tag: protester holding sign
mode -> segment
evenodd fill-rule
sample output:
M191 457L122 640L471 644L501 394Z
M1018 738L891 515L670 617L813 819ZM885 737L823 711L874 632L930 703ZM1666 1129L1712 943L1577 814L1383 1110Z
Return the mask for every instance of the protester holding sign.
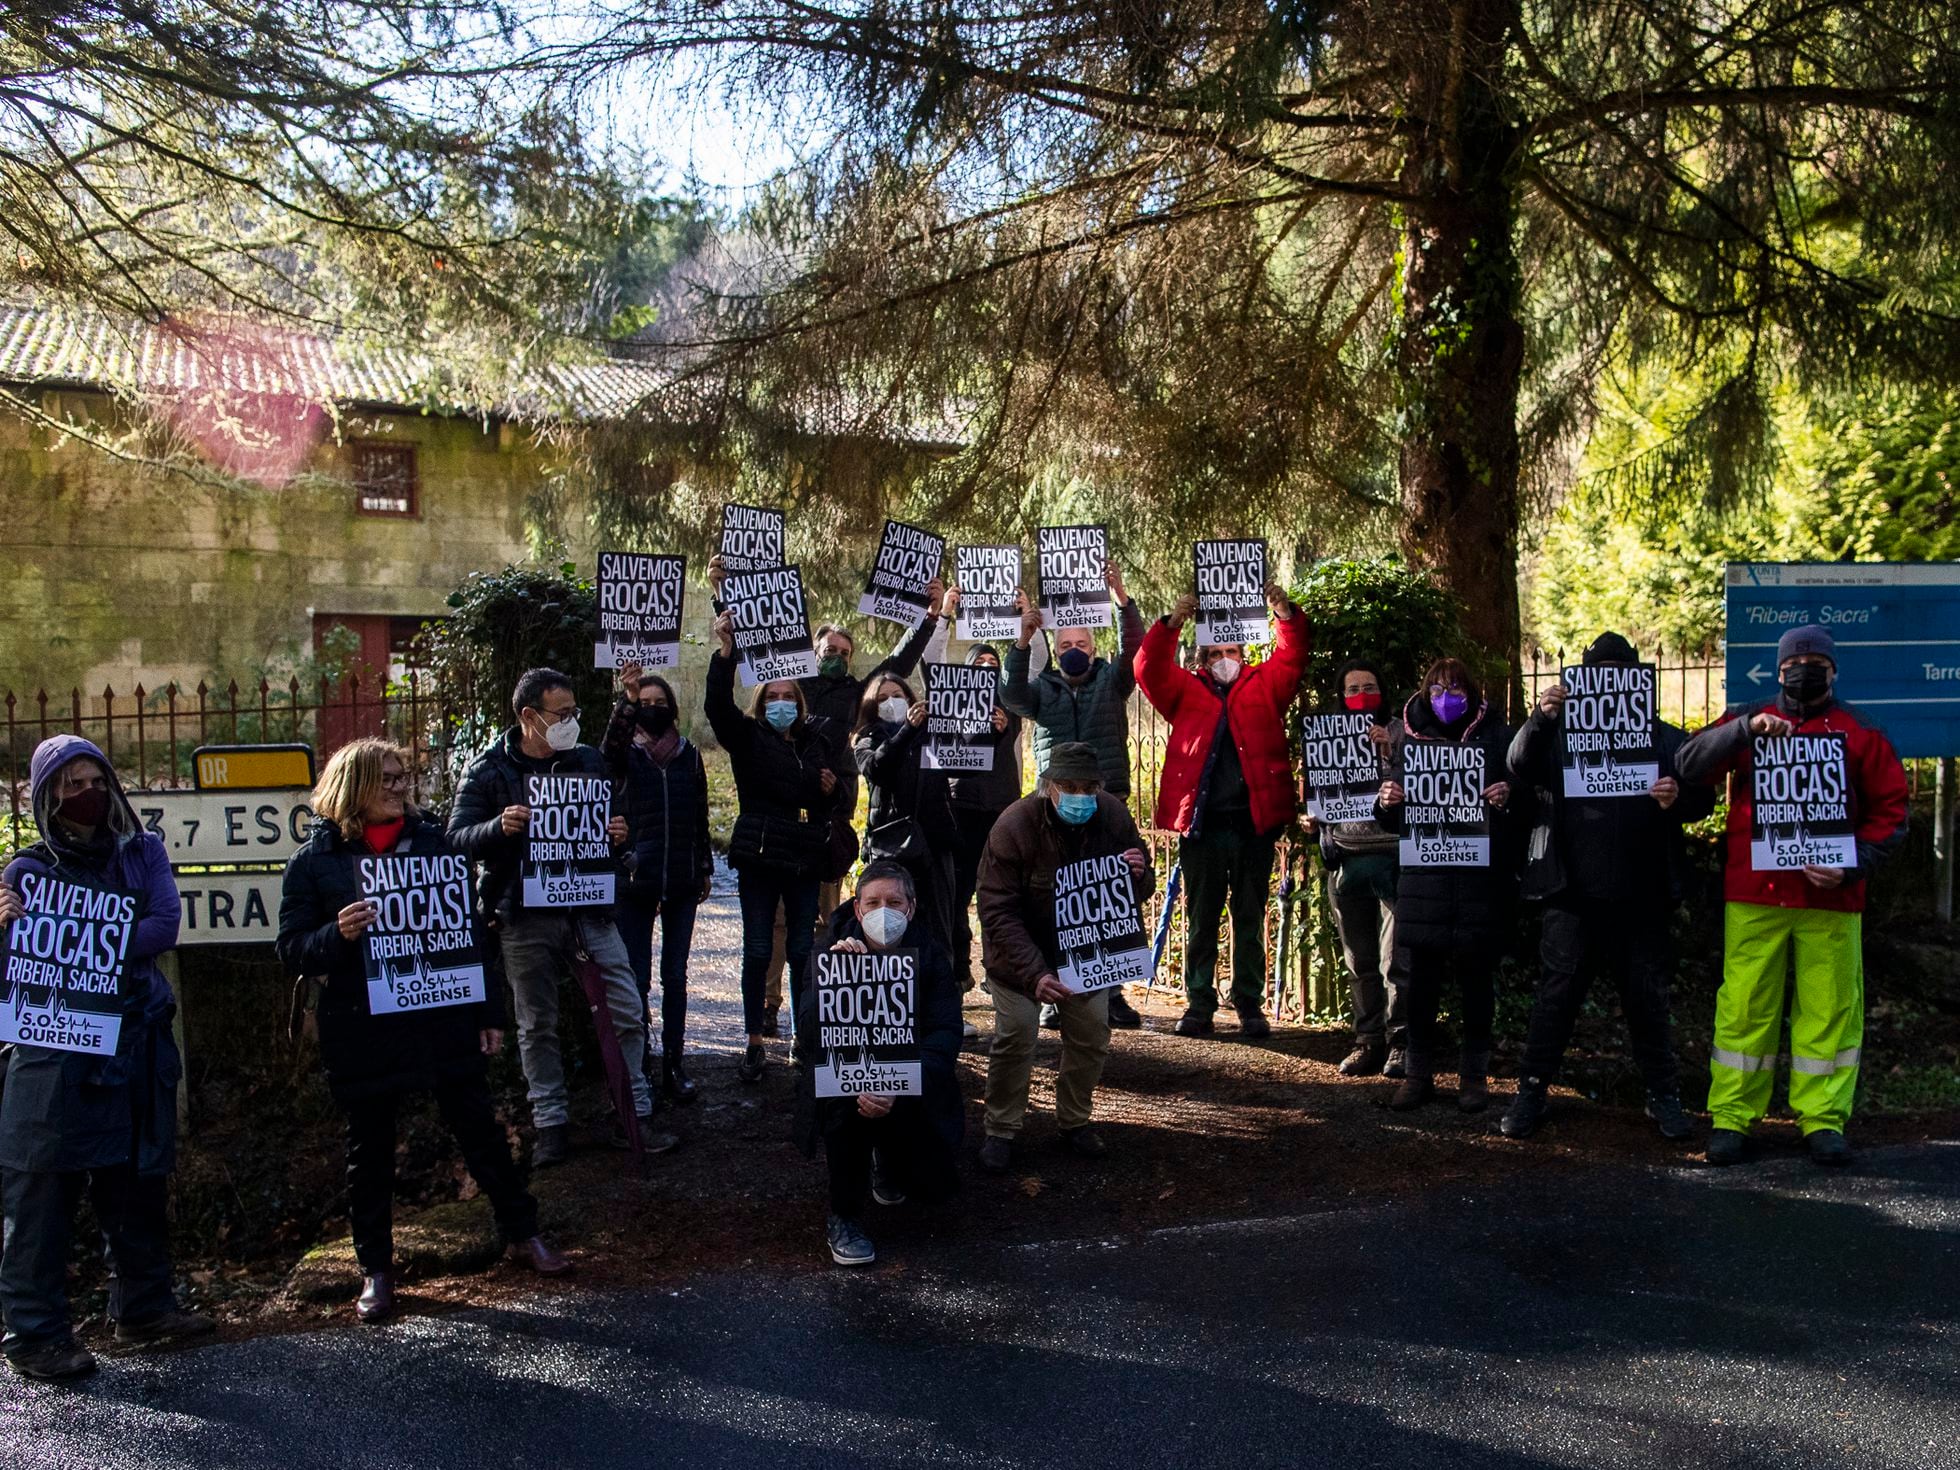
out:
M765 985L778 909L785 914L785 938L791 972L800 984L814 942L820 877L828 861L832 811L844 783L835 765L838 748L824 722L809 718L800 684L793 680L773 680L757 689L747 714L734 703L734 628L726 612L713 625L719 646L709 662L704 710L719 742L730 757L740 810L730 836L729 860L737 875L743 928L742 993L748 1044L737 1074L745 1083L759 1083L764 1069Z
M14 1025L38 1011L55 1023L42 1041L10 1036L0 1097L0 1206L4 1206L4 1246L0 1248L0 1310L7 1363L24 1378L55 1381L92 1372L95 1360L73 1337L66 1285L75 1209L86 1190L112 1267L108 1307L118 1345L151 1345L214 1330L209 1319L179 1309L172 1289L166 1183L174 1167L180 1058L170 1030L176 1002L155 961L177 943L181 907L163 841L143 829L102 751L80 736L60 735L40 743L30 761L31 805L40 840L12 859L0 881L0 933L5 937L2 1007ZM78 968L113 985L114 1048L100 1029L62 1025L64 1008L50 995ZM65 918L49 924L33 917L54 907ZM98 1038L103 1050L68 1048ZM86 917L58 943L77 911Z
M876 1251L863 1226L872 1201L889 1208L913 1199L932 1201L948 1196L957 1186L956 1159L964 1128L964 1106L956 1068L962 1038L959 993L945 949L916 930L917 902L909 871L900 865L876 860L864 866L853 902L836 910L798 998L796 1049L800 1062L795 1139L807 1156L822 1139L830 1179L826 1245L837 1266L873 1263Z
M1155 877L1144 845L1125 802L1105 792L1096 751L1083 742L1058 745L1035 794L1010 805L994 826L982 860L978 899L985 967L996 1015L988 1069L985 1142L979 1158L989 1172L1006 1171L1026 1114L1040 1004L1056 1005L1063 1044L1055 1090L1057 1119L1064 1143L1082 1157L1102 1157L1108 1148L1090 1124L1093 1095L1110 1046L1109 999L1118 987L1072 992L1060 976L1069 959L1062 942L1064 925L1056 878L1066 865L1115 856L1129 869L1132 903L1139 906L1154 890Z
M950 953L952 917L954 823L946 774L925 761L929 708L905 680L889 675L870 682L851 736L855 763L868 786L868 807L862 854L865 861L885 860L899 863L910 872L917 890L917 929Z
M311 800L317 819L285 870L277 947L285 969L313 987L320 1052L330 1092L347 1117L348 1210L355 1252L364 1280L355 1311L361 1322L385 1321L394 1311L392 1212L399 1110L410 1095L429 1092L491 1206L510 1253L544 1275L562 1274L570 1264L539 1236L536 1200L523 1187L490 1092L486 1059L501 1050L505 1017L501 984L487 983L466 859L453 848L442 826L407 802L408 774L401 750L387 741L367 737L340 747L328 761ZM389 997L389 981L400 968L413 977L449 981Z
M622 672L622 692L601 747L611 774L624 790L628 831L627 860L616 916L643 997L650 995L652 978L652 930L657 919L661 927L661 1092L670 1102L692 1102L696 1090L683 1065L688 962L698 905L708 897L713 872L707 776L701 750L678 731L678 702L669 682L629 664Z
M1037 676L1030 678L1031 643L1046 624L1046 614L1022 596L1020 633L1006 655L1000 701L1006 709L1032 722L1036 775L1046 772L1052 752L1064 743L1085 742L1096 754L1103 789L1121 799L1130 792L1128 699L1135 688L1135 659L1144 639L1144 624L1115 562L1102 562L1101 572L1108 594L1118 607L1119 645L1114 661L1097 656L1094 630L1083 626L1062 627L1055 635L1049 665ZM1111 1023L1131 1030L1141 1025L1140 1017L1119 992L1113 992L1109 1004ZM1052 1007L1043 1013L1043 1025L1055 1025L1056 1015Z
M654 1101L646 1072L643 1002L627 951L615 924L610 884L602 890L587 851L599 847L616 854L630 835L624 816L609 816L602 822L587 791L606 774L600 751L579 741L579 712L571 680L554 669L532 669L520 676L511 699L516 722L466 768L452 806L447 833L455 847L479 865L479 907L494 925L515 1003L520 1050L537 1135L532 1157L535 1168L561 1164L570 1152L570 1108L559 1038L559 980L587 965L588 999L602 1003L612 1029L600 1039L601 1054L631 1100L641 1140L650 1153L674 1147L677 1139L649 1131ZM558 874L533 845L534 819L549 853L569 853L570 871ZM591 902L558 903L558 891L593 892ZM534 812L534 796L550 800ZM622 1117L620 1140L631 1140Z
M1399 867L1399 837L1374 819L1375 800L1385 773L1404 739L1402 720L1385 709L1385 683L1380 669L1368 659L1356 659L1336 671L1337 709L1307 716L1303 732L1303 778L1308 806L1307 833L1318 840L1331 910L1349 979L1355 1043L1338 1067L1342 1075L1404 1077L1407 1063L1407 994L1405 953L1396 940L1395 905Z
M1836 660L1832 636L1819 626L1802 626L1783 633L1778 646L1779 693L1769 701L1738 706L1683 744L1675 760L1683 782L1706 782L1729 775L1724 977L1717 999L1709 1104L1714 1126L1707 1153L1711 1164L1738 1164L1747 1154L1747 1134L1770 1104L1790 970L1795 969L1789 1098L1816 1162L1840 1166L1851 1158L1843 1133L1853 1101L1861 1058L1864 1015L1861 923L1868 875L1903 845L1909 792L1901 763L1885 733L1866 716L1835 700ZM1813 804L1825 810L1847 806L1855 861L1758 869L1752 849L1760 828L1804 812L1758 815L1757 806L1802 808ZM1828 734L1843 740L1835 759L1822 741L1794 751L1782 781L1759 793L1757 768L1780 739Z
M1406 1074L1389 1103L1397 1111L1420 1107L1433 1097L1433 1075L1439 1044L1437 1011L1445 985L1454 978L1461 1000L1458 1108L1465 1112L1481 1112L1488 1104L1487 1076L1495 1006L1494 975L1511 920L1521 837L1518 818L1527 789L1508 778L1505 762L1512 732L1495 718L1467 666L1455 657L1434 661L1403 711L1405 737L1377 800L1376 821L1402 838L1396 905L1396 942L1406 950L1409 979L1409 1051Z
M1232 1000L1242 1037L1256 1039L1271 1034L1265 1011L1265 920L1278 835L1298 810L1286 720L1310 651L1310 631L1304 614L1277 583L1267 583L1262 592L1278 634L1270 657L1247 667L1244 642L1197 643L1190 668L1179 668L1176 653L1181 630L1197 609L1199 597L1188 593L1146 633L1134 670L1147 699L1171 723L1153 825L1178 833L1189 926L1185 957L1186 1012L1177 1025L1178 1035L1209 1034L1218 1003L1215 982L1220 922L1229 900L1234 938Z
M1507 1137L1527 1138L1539 1124L1595 968L1605 968L1616 981L1634 1055L1647 1089L1647 1112L1667 1139L1686 1139L1694 1130L1680 1103L1669 1010L1670 913L1679 896L1682 870L1681 827L1709 816L1715 799L1711 787L1680 784L1674 766L1685 732L1656 716L1653 666L1642 666L1627 639L1608 631L1586 648L1577 674L1547 687L1509 748L1508 767L1514 780L1539 792L1547 841L1534 840L1524 879L1524 897L1545 900L1541 929L1539 982L1515 1098L1499 1125ZM1604 760L1587 730L1608 734L1615 742ZM1623 791L1625 772L1643 771L1638 791ZM1574 770L1575 742L1586 768Z
M819 625L813 638L817 672L799 680L805 710L815 729L834 743L832 766L842 784L832 805L829 857L820 865L819 916L831 913L841 900L841 880L857 857L858 839L852 829L858 798L857 773L849 743L869 681L887 673L912 678L929 641L940 627L945 587L936 577L926 584L927 614L871 672L861 676L852 671L856 640L848 630L831 622ZM786 965L785 921L779 910L766 980L761 1035L776 1037ZM718 612L728 568L720 556L710 560L708 576Z

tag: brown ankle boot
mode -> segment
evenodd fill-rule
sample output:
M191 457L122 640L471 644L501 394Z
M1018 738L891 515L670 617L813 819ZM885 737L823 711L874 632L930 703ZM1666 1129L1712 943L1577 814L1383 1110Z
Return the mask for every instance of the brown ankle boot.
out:
M1421 1107L1429 1102L1433 1095L1433 1086L1429 1077L1412 1075L1404 1078L1396 1088L1389 1102L1390 1109L1396 1111L1410 1111Z
M509 1254L512 1258L528 1263L539 1275L554 1276L565 1274L573 1269L573 1263L555 1249L541 1236L535 1236L523 1242L510 1244Z
M1459 1062L1459 1090L1457 1104L1460 1111L1466 1114L1480 1113L1488 1107L1489 1091L1487 1078L1488 1054L1466 1054Z
M385 1321L394 1315L395 1306L392 1271L382 1271L364 1277L364 1284L356 1304L357 1319L363 1323L377 1323Z

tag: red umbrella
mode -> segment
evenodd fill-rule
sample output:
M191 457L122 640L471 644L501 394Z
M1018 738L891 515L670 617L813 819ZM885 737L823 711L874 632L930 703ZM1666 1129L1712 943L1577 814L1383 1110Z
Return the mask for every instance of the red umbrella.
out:
M582 954L576 966L578 981L585 995L597 1038L610 1096L621 1123L629 1150L644 1168L644 1145L634 1104L633 1091L608 1006L604 977L595 961Z

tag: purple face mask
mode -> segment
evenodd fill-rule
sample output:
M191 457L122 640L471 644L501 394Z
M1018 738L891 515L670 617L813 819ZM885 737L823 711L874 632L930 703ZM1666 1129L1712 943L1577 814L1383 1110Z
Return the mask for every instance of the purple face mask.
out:
M1468 707L1468 696L1464 693L1455 689L1431 694L1432 708L1438 719L1445 724L1452 724L1464 715Z

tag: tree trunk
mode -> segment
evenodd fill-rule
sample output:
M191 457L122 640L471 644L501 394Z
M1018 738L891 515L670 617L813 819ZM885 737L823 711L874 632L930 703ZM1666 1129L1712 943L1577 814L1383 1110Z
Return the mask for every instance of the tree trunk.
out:
M1402 546L1411 564L1431 570L1459 601L1467 634L1482 647L1495 705L1518 697L1518 400L1523 358L1520 274L1514 248L1515 133L1490 83L1502 76L1508 37L1517 20L1516 0L1433 0L1412 15L1411 113L1422 122L1403 169L1403 184L1415 201L1404 207L1399 371L1403 428L1399 470L1403 508Z

